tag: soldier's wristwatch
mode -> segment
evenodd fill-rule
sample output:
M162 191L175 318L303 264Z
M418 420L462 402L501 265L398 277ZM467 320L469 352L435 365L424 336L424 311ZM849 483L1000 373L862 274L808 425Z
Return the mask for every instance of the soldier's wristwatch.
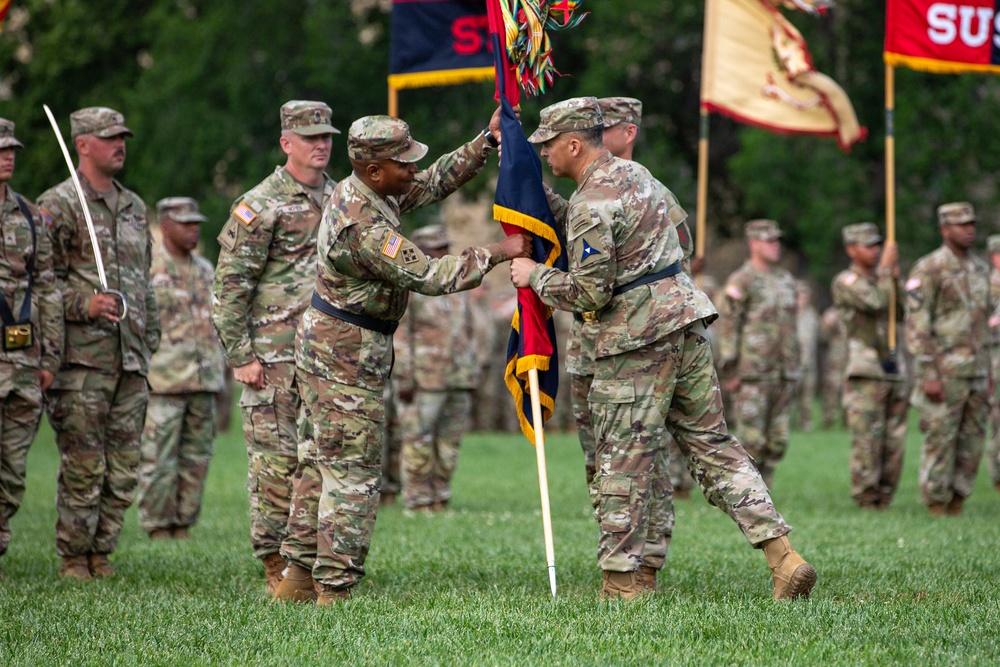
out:
M486 138L488 144L494 148L498 148L499 143L488 126L483 132Z

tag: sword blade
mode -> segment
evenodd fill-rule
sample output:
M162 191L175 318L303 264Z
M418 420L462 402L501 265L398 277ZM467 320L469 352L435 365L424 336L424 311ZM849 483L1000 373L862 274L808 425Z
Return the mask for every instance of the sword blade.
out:
M49 107L43 103L43 108L53 129L71 176L87 226L97 266L99 279L101 284L102 292L108 292L108 286L100 248L93 222L85 196L74 165L56 120Z

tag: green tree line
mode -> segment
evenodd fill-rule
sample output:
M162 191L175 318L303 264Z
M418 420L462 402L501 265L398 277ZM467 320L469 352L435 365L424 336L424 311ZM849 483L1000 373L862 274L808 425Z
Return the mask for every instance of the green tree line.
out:
M67 136L71 110L92 104L118 108L135 134L122 180L151 203L166 195L197 197L210 220L203 231L209 255L233 199L268 174L284 158L277 147L279 105L290 99L319 99L331 104L334 125L344 131L356 117L385 112L389 51L389 2L382 0L311 0L283 3L242 0L15 0L0 38L0 115L14 120L27 149L21 152L13 186L32 198L67 175L40 105L53 107ZM845 154L831 140L805 136L781 136L711 116L708 224L720 239L739 235L741 222L754 217L775 217L787 231L787 242L803 256L803 270L826 282L840 264L839 228L866 219L884 226L884 3L843 0L823 17L785 13L806 37L817 68L837 80L849 95L870 137ZM523 101L523 123L531 130L543 106L573 95L630 95L644 100L644 121L636 156L674 191L693 217L695 206L700 74L704 3L687 0L589 0L582 5L591 14L578 29L554 34L554 62L563 75L543 97ZM933 209L946 200L971 200L978 209L983 238L997 227L998 195L994 176L1000 164L994 128L1000 84L987 75L934 75L900 69L896 76L897 229L904 261L909 262L939 244ZM493 107L493 83L401 91L400 113L435 154L451 149L483 127ZM336 137L329 173L338 180L349 172L343 135ZM490 178L479 178L473 187L489 187Z

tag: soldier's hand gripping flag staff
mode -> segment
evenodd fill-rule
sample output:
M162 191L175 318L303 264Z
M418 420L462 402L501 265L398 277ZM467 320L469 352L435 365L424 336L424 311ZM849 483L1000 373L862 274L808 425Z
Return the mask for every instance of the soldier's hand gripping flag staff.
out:
M91 215L74 165L56 120L49 107L43 103L43 108L52 127L71 176L81 207L85 219L95 258L101 289L95 289L95 293L111 294L117 296L122 302L122 311L118 316L120 320L124 320L128 312L127 300L124 294L117 290L109 289L99 244Z
M562 233L549 207L543 186L540 160L534 148L528 143L514 110L519 96L518 83L530 94L543 92L556 73L552 65L551 49L545 29L575 26L583 17L569 17L578 2L566 0L552 4L541 0L487 0L488 18L496 70L497 98L501 105L502 156L494 206L494 218L500 221L506 233L528 232L533 235L532 260L566 270ZM507 385L513 395L523 433L535 443L548 573L551 593L556 596L556 573L544 445L544 420L551 415L557 388L558 364L551 312L531 289L518 289L518 302L508 346ZM562 24L558 23L553 15L562 11ZM525 406L526 393L530 399L530 411Z

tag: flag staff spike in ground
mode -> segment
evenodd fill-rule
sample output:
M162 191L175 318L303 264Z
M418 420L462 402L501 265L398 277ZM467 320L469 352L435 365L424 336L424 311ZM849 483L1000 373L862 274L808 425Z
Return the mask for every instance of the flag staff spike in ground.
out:
M536 457L538 473L546 557L551 594L554 598L557 592L555 559L546 463L544 444L544 426L541 409L538 370L533 368L529 370L529 384L534 428Z

